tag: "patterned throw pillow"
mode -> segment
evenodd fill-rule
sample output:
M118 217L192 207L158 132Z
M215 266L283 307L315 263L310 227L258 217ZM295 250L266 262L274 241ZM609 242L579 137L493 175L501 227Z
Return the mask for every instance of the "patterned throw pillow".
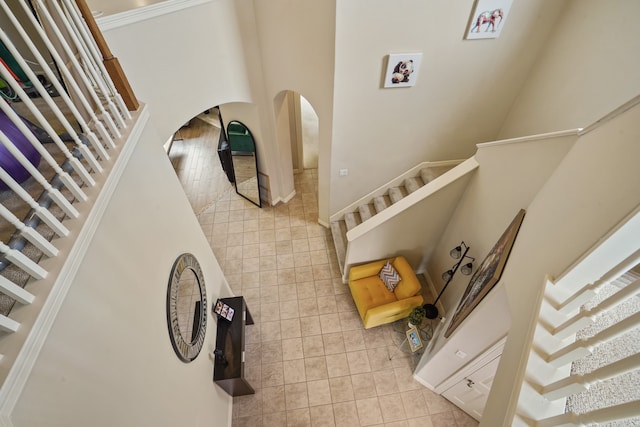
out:
M400 282L401 278L399 274L395 269L391 263L388 260L379 273L380 278L390 292L393 292L398 283Z

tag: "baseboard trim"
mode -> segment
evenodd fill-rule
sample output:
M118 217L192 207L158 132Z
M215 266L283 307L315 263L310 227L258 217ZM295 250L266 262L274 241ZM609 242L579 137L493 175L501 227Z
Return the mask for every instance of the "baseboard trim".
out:
M102 31L106 31L122 27L153 18L210 2L213 0L169 0L147 6L114 14L96 18L96 21Z

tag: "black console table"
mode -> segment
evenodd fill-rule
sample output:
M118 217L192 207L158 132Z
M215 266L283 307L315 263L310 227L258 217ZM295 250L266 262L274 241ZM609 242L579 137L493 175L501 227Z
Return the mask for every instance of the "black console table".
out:
M238 396L250 394L255 394L254 390L244 377L245 351L245 324L250 325L254 323L243 297L221 298L222 302L233 308L235 312L232 321L221 318L218 319L216 345L219 355L215 357L213 381L232 396Z

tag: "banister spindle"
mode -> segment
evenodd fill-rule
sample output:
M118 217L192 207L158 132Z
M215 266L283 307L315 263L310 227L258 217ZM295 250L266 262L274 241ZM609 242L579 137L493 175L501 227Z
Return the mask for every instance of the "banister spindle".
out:
M58 254L59 250L33 228L27 226L15 216L12 212L7 209L4 205L0 204L0 216L7 221L18 230L23 237L46 255L52 257Z
M61 222L57 220L51 212L42 206L39 205L4 169L0 168L0 179L26 203L33 209L37 216L51 228L54 232L60 236L67 236L69 232L68 228L64 226ZM0 136L6 138L2 132L0 132Z
M583 311L570 318L565 322L557 327L553 331L553 335L559 339L563 339L582 328L593 322L593 318L599 314L611 309L625 301L629 298L634 296L640 289L640 279L636 281L615 293L602 302L597 306L591 309Z
M12 282L3 276L0 276L0 292L12 298L18 302L22 304L30 304L35 300L35 296L21 287Z
M2 242L0 242L0 251L4 256L8 260L33 277L37 279L44 279L47 275L47 271L19 251L11 248Z
M89 94L99 112L100 117L104 120L110 132L118 139L121 135L117 127L109 113L105 110L91 82L88 78L84 69L76 57L67 40L58 27L52 15L43 0L34 0L42 19L47 23L56 40L66 55L72 67L76 72L82 82L83 82L85 91Z
M586 302L593 298L602 288L618 278L640 262L640 250L638 250L593 283L587 284L581 289L573 294L565 300L557 303L552 303L557 310L563 313L569 313L576 309Z
M592 352L589 350L599 344L612 340L637 327L640 323L640 311L603 330L590 338L578 340L549 355L546 360L553 365L557 367L563 366Z
M100 119L96 115L89 101L73 75L66 66L62 66L58 69L64 75L65 81L72 90L78 101L82 106L87 115L89 115L90 121L95 127L103 142L110 147L116 147L111 136ZM26 16L32 24L33 28L38 34L42 42L46 47L56 63L61 64L67 63L61 56L33 14L26 2L21 1L17 3L22 7ZM0 0L4 9L8 9L4 0Z
M604 366L584 375L573 375L550 384L542 388L542 395L549 400L554 400L566 397L586 390L593 384L640 368L640 354L635 354L628 357Z
M85 72L90 75L101 93L104 94L104 101L111 117L119 128L125 128L125 123L117 108L109 95L109 91L105 83L102 75L97 71L95 62L92 57L88 54L86 45L78 36L77 28L72 23L65 14L57 0L49 3L52 7L52 11L57 17L62 27L66 29L69 39L67 42L75 47L78 54L82 60L86 65L84 68Z
M2 29L0 29L0 38L6 47L18 63L40 95L40 98L48 105L50 110L63 126L65 130L72 138L74 142L79 149L86 148L84 144L60 109L55 103L49 93L44 87L36 75L31 69L13 43ZM56 145L60 148L72 165L74 169L82 179L84 183L93 186L95 182L86 169L76 158L72 156L67 148L47 122L45 129ZM81 152L86 156L87 162L91 165L97 164L96 159L90 151L86 150ZM35 115L39 120L46 120L37 108ZM65 184L69 178L64 176L66 172L55 171L63 177ZM75 196L82 200L86 199L82 194L76 193ZM33 103L30 99L27 105L30 109L34 107ZM69 182L67 186L74 185Z
M627 419L633 417L640 416L640 399L622 404L612 406L580 414L573 413L571 412L547 418L536 422L535 427L575 427L588 425L594 423L601 423Z
M78 5L73 0L63 0L65 8L75 24L80 36L84 41L87 47L88 51L91 55L100 71L109 90L109 94L113 99L118 108L124 120L130 120L132 117L119 91L114 84L113 79L103 62L103 57L99 49L98 43L92 31L89 27L89 22L84 18ZM96 28L101 37L102 35L98 28ZM91 21L95 22L91 13ZM105 41L102 37L100 41Z
M123 98L126 105L129 110L133 111L139 109L139 104L117 58L113 55L100 30L85 0L76 0L76 4L90 31L103 57L105 67L110 75L117 90Z

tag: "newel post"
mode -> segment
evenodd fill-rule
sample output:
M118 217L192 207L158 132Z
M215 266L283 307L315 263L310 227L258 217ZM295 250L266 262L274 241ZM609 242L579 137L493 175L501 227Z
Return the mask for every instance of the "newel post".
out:
M115 86L121 96L129 111L134 111L138 109L139 105L138 101L118 60L111 52L96 22L90 9L84 0L76 0L77 5L103 57L103 63Z

